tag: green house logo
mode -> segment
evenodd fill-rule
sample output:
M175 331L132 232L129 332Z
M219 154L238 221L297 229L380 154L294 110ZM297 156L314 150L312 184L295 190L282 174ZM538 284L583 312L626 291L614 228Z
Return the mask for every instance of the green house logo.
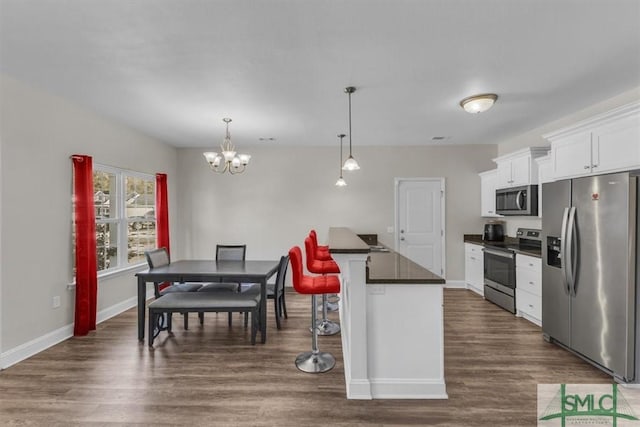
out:
M610 425L617 427L620 420L639 421L629 403L618 388L618 384L613 384L604 392L585 391L586 385L580 385L580 390L574 390L568 393L566 384L560 384L559 389L550 401L539 418L539 426L552 425L543 422L554 420L559 421L562 427L569 425ZM592 385L594 389L599 387L602 391L602 385Z

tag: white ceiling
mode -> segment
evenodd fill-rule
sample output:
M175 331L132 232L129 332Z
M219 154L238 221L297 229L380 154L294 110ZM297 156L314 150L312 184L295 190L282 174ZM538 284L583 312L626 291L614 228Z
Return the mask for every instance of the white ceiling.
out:
M275 137L277 145L337 145L336 133L347 132L347 85L358 87L352 96L354 145L429 145L433 136L451 137L440 144L496 143L640 85L640 0L629 0L143 0L0 0L0 72L69 99L178 147L215 147L224 137L223 117L232 117L231 132L236 145L259 144L259 137ZM468 95L492 91L500 96L495 107L486 113L470 116L457 103Z

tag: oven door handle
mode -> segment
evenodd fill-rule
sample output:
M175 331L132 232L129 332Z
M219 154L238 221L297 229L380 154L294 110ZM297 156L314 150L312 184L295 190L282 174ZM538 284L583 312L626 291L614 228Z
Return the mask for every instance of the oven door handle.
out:
M492 255L494 255L506 258L514 258L516 254L510 251L509 252L496 250L489 249L485 247L482 252Z

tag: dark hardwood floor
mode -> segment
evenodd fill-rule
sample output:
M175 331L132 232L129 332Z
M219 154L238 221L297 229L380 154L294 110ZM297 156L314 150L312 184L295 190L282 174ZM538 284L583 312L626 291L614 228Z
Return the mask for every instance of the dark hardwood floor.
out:
M206 425L289 426L336 425L536 426L536 384L541 383L612 383L611 378L566 351L543 341L539 328L500 309L468 290L445 290L445 375L449 400L390 400L358 401L346 400L340 336L319 337L320 349L334 353L338 361L336 368L326 374L312 375L298 371L293 363L297 353L310 349L310 297L287 292L289 319L284 321L282 330L276 330L270 300L268 318L269 324L267 345L249 345L249 331L244 329L240 315L235 315L232 329L227 328L227 314L207 314L203 328L192 313L189 331L184 331L179 317L174 322L174 336L160 335L153 351L137 341L136 308L98 325L96 332L87 337L70 339L0 373L0 425ZM420 335L407 324L407 330L397 332Z

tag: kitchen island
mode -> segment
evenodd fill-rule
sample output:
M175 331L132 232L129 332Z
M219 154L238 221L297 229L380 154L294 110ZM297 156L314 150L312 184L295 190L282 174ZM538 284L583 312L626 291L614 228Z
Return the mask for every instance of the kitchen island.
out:
M334 227L329 230L328 245L331 253L341 270L340 319L347 399L447 399L444 375L443 279L392 250L370 252L371 248L348 228Z

